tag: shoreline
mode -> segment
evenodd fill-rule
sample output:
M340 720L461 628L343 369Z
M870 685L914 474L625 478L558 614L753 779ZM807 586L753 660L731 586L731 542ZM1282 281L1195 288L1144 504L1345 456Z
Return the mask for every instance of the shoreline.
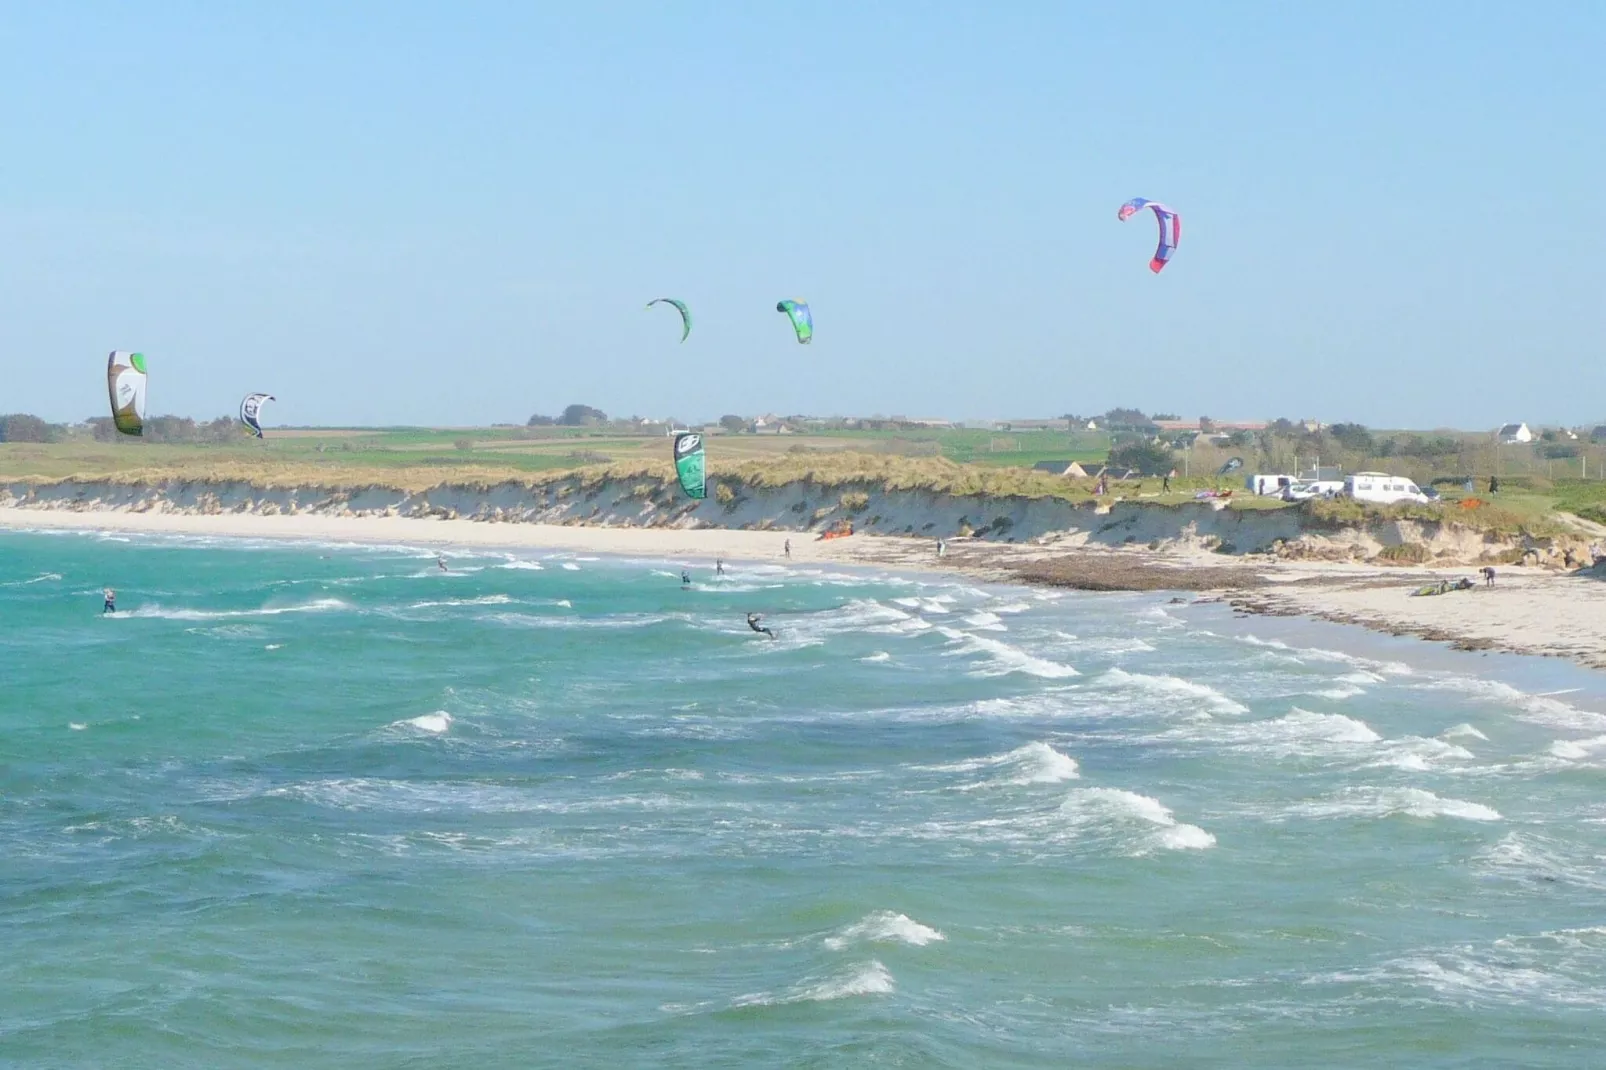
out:
M919 536L860 535L828 540L785 530L564 525L389 516L277 515L38 509L0 506L0 531L62 530L448 547L572 551L705 562L716 560L879 567L913 574L963 576L982 582L1095 591L1174 591L1226 603L1239 613L1269 616L1301 616L1446 644L1455 649L1565 658L1592 669L1606 668L1606 575L1508 566L1500 568L1495 585L1429 597L1408 597L1413 589L1438 580L1471 574L1471 568L1403 568L1226 556L1206 551L1091 548L1053 537L1024 544L953 538L943 559L936 556L934 539Z

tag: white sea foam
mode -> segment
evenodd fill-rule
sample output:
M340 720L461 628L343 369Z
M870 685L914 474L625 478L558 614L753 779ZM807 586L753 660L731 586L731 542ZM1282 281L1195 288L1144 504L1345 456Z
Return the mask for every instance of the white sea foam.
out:
M1451 740L1472 740L1487 741L1488 737L1477 728L1467 723L1461 723L1441 733L1440 739Z
M545 567L535 561L520 560L510 560L496 567L503 569L514 570L543 571Z
M860 662L868 662L872 663L889 661L891 657L890 653L883 651L878 651L860 658Z
M992 612L1002 614L1016 614L1030 611L1032 607L1028 603L1020 602L1012 602L992 607Z
M83 731L87 730L88 724L76 722L69 722L68 728L73 731Z
M1210 712L1232 714L1244 714L1249 712L1248 707L1231 699L1210 686L1168 675L1154 675L1127 671L1112 667L1094 681L1103 686L1137 691L1156 698L1176 703L1181 706L1196 706Z
M1503 819L1495 809L1478 803L1451 798L1444 798L1424 789L1401 787L1361 787L1346 789L1326 798L1296 805L1289 811L1295 815L1316 818L1363 817L1376 818L1407 816L1422 819L1446 817L1472 821L1498 821Z
M21 587L44 582L59 581L63 578L59 573L47 572L26 580L0 582L0 587Z
M952 653L960 655L978 655L985 658L982 666L972 671L971 675L981 677L1000 676L1018 672L1042 678L1066 678L1081 675L1074 667L1034 656L1021 649L998 640L940 626L937 630L957 647Z
M1332 701L1343 701L1360 696L1366 693L1364 688L1348 686L1341 687L1321 689L1310 692L1313 697L1323 698Z
M1585 761L1606 750L1606 734L1589 738L1569 740L1559 740L1552 742L1549 749L1552 756L1570 761Z
M880 961L871 960L844 973L800 986L782 1002L823 1002L862 996L891 994L895 989L894 977Z
M446 733L453 723L454 719L450 713L445 711L435 711L437 712L416 717L397 723L411 726L426 733L439 735Z
M1056 783L1079 778L1079 768L1076 761L1043 742L1035 741L1005 753L931 767L934 771L965 773L988 771L994 774L985 781L965 785L966 789L994 786L1015 786Z
M1206 849L1216 845L1216 837L1197 826L1178 822L1170 809L1154 798L1122 789L1106 788L1074 789L1059 809L1058 815L1075 830L1111 833L1122 839L1131 853L1144 854L1156 848L1171 849Z
M264 649L270 651L281 649L284 644L273 643L264 645Z
M963 618L966 624L979 629L991 631L1006 631L1007 627L1003 623L1001 618L993 613L984 611L968 615Z
M452 599L432 601L422 601L411 604L408 608L413 610L428 608L455 607L464 607L480 605L498 605L511 603L513 599L505 594L494 594L468 599Z
M563 562L561 566L563 570L572 571L580 571L580 565L570 562Z
M1449 690L1520 713L1526 720L1558 728L1601 731L1606 728L1606 715L1578 708L1553 696L1530 694L1503 682L1479 677L1456 675L1427 681L1417 686L1429 690Z
M168 609L158 604L144 606L114 614L107 614L108 618L151 618L196 621L202 621L250 617L272 616L295 613L328 612L354 609L351 604L336 598L324 598L301 604L263 607L258 609L236 610Z
M900 943L912 946L922 946L947 939L944 934L903 914L890 911L876 911L825 939L823 943L826 948L839 951L858 943Z

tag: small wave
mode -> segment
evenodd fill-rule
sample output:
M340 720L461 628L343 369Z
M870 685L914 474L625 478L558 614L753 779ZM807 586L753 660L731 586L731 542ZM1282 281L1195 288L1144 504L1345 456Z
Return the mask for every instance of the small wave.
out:
M1007 627L1003 623L1001 618L994 613L985 611L965 616L964 620L967 624L978 629L993 631L1006 631Z
M264 649L270 651L281 649L284 644L273 643L264 645Z
M853 997L891 994L895 989L894 977L880 961L873 960L842 974L800 986L778 1002L824 1002Z
M1467 723L1461 723L1441 733L1440 739L1451 740L1461 739L1487 741L1488 737L1477 728Z
M559 607L566 608L572 608L572 601L565 599L561 600L557 600L554 604Z
M989 781L971 787L991 785L1021 786L1035 784L1057 783L1078 778L1080 774L1078 763L1072 758L1056 750L1045 742L1035 741L1005 753L937 767L941 771L973 772L985 769L1001 770L1001 774Z
M883 651L878 651L859 659L862 662L876 663L888 661L891 657L890 653Z
M1139 842L1135 853L1145 853L1155 845L1165 849L1207 849L1217 844L1214 836L1198 826L1177 822L1170 809L1154 798L1121 789L1107 788L1074 789L1059 809L1059 815L1075 827L1113 826L1128 829L1136 825L1149 843Z
M395 723L394 726L409 725L423 732L437 735L446 733L455 720L450 713L445 711L438 711L434 713L423 715Z
M1018 602L1013 602L993 607L992 612L1002 614L1016 614L1030 611L1032 607L1028 603Z
M1111 668L1099 677L1097 681L1107 686L1115 686L1147 693L1160 698L1196 700L1211 711L1233 714L1244 714L1249 712L1248 708L1209 686L1169 675L1152 675Z
M569 571L577 571L581 570L579 565L572 562L562 562L561 569Z
M516 560L511 560L495 567L502 569L515 570L542 571L545 567L535 561Z
M824 947L833 950L841 950L855 943L900 943L912 946L922 946L947 939L940 931L912 919L903 914L890 911L875 911L824 940Z
M1074 667L1037 657L1001 641L941 626L938 631L958 646L957 655L986 655L988 665L971 673L977 676L1000 676L1018 672L1042 678L1066 678L1081 675Z
M1527 720L1553 727L1601 730L1606 724L1606 715L1581 709L1552 696L1531 694L1499 681L1467 676L1447 676L1418 686L1424 689L1456 691L1478 700L1521 711Z
M59 573L47 572L26 580L0 582L0 587L21 587L43 582L59 581L63 578Z
M114 614L107 614L111 618L150 618L195 621L200 621L277 615L308 612L327 612L354 609L351 604L339 599L325 598L302 604L244 610L217 610L167 609L159 605L144 606Z
M1316 690L1309 693L1314 697L1322 698L1332 701L1343 701L1366 694L1365 688L1348 686Z
M1415 788L1378 788L1367 787L1346 789L1329 798L1295 806L1293 813L1316 818L1353 817L1384 818L1394 816L1406 816L1424 819L1447 817L1480 822L1500 821L1503 817L1495 810L1482 804L1451 798L1443 798L1429 791Z
M1606 749L1606 735L1574 740L1559 740L1552 742L1549 749L1552 756L1571 761L1581 761L1589 759L1596 753Z
M505 594L495 594L468 599L453 599L434 601L423 601L414 603L407 608L411 610L442 607L463 607L481 605L498 605L511 603L513 599Z
M76 722L69 722L68 728L72 731L83 731L87 730L88 724Z

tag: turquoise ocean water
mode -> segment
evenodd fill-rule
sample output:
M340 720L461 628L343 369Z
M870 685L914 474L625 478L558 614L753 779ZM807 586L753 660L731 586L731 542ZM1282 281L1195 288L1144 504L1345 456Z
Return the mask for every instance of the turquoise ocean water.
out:
M683 592L677 562L552 555L455 554L445 575L422 549L0 533L0 1065L49 1067L985 1067L1599 1067L1606 1059L1606 724L1601 677L1554 662L1469 655L1302 621L1236 620L1221 606L1172 605L1164 595L1079 595L842 571L738 565ZM749 608L780 629L774 643L745 629ZM98 589L117 586L122 613L103 619Z

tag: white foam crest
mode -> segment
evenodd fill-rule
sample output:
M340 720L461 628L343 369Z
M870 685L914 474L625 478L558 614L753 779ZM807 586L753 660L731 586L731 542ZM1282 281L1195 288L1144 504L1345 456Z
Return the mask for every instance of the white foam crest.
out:
M859 658L861 662L873 663L884 662L890 660L891 654L885 651L876 651L869 655Z
M447 732L455 720L448 711L437 711L432 713L397 722L393 726L409 725L425 733L439 735Z
M1314 697L1322 698L1332 701L1343 701L1360 696L1366 693L1364 688L1346 686L1336 688L1320 689L1309 693Z
M1385 682L1384 677L1379 674L1366 670L1358 670L1346 673L1335 678L1335 682L1350 685L1373 685Z
M495 594L466 599L453 599L433 601L423 601L411 604L408 608L413 610L427 608L450 607L463 607L483 605L499 605L512 603L513 599L507 594Z
M1446 740L1472 740L1487 741L1488 737L1476 727L1463 722L1441 733L1440 738Z
M900 943L911 946L922 946L947 939L940 931L910 918L903 914L885 910L874 912L823 940L825 947L832 950L840 950L857 943Z
M1549 750L1552 756L1570 761L1585 761L1593 757L1599 752L1606 751L1606 735L1573 740L1557 740L1551 743Z
M105 615L109 618L150 618L195 621L202 621L251 617L272 616L294 613L327 612L354 609L351 604L336 598L322 598L303 604L243 610L217 610L167 609L158 604L149 605Z
M562 569L568 571L581 571L581 566L572 562L564 562L560 565Z
M1496 810L1478 803L1450 798L1443 798L1428 790L1405 787L1361 787L1346 789L1325 799L1313 801L1295 806L1290 812L1298 815L1315 818L1359 817L1376 818L1404 816L1426 819L1444 817L1483 822L1503 820Z
M63 578L59 573L47 572L26 580L0 582L0 587L21 587L43 582L59 581Z
M1592 869L1588 863L1574 863L1563 857L1563 851L1576 845L1517 833L1509 833L1497 843L1478 852L1474 857L1476 866L1488 875L1527 881L1537 878L1547 882L1562 882L1598 890L1606 890L1606 879L1602 879L1597 866ZM1597 861L1590 851L1588 857L1591 862Z
M1577 930L1561 941L1563 954L1558 958L1555 947L1507 938L1485 953L1466 947L1420 951L1363 970L1339 972L1311 979L1318 983L1361 984L1374 991L1394 986L1424 988L1457 1007L1482 1004L1524 1007L1564 1005L1606 1008L1606 990L1599 985L1599 950L1590 943L1586 930Z
M1040 658L1001 641L940 626L938 631L959 647L955 653L966 655L986 655L988 662L987 666L972 671L971 675L985 677L1006 675L1019 672L1042 678L1066 678L1081 675L1074 667Z
M281 649L284 644L274 643L264 645L264 650L271 651Z
M1205 849L1215 846L1215 837L1199 827L1178 822L1170 809L1156 799L1122 789L1106 788L1074 789L1059 808L1058 815L1077 830L1095 829L1100 826L1113 826L1128 830L1137 825L1144 841L1137 844L1137 853L1143 853L1155 846L1167 849Z
M1159 698L1178 700L1189 700L1200 703L1209 711L1233 714L1249 713L1248 707L1231 699L1210 686L1168 675L1136 673L1112 667L1096 679L1102 685L1137 691Z
M998 770L1000 775L983 782L966 786L967 790L987 786L1021 786L1035 784L1057 783L1078 778L1080 774L1078 763L1072 758L1056 750L1046 742L1034 741L1009 752L942 765L927 767L934 771L965 773L972 773L984 770Z
M564 599L555 601L554 605L564 608L572 608L572 602L567 599Z
M999 616L994 613L984 611L968 615L963 618L966 624L979 629L993 631L1006 631L1007 627Z
M516 570L541 571L545 568L538 562L514 559L496 566L501 569Z
M1386 743L1387 752L1380 763L1409 771L1427 771L1439 762L1473 760L1475 756L1462 746L1439 739L1419 737L1405 737Z
M69 722L68 728L72 731L83 731L87 730L87 724L78 722Z
M1298 647L1280 640L1262 638L1250 635L1243 635L1233 637L1244 644L1285 652L1301 660L1350 665L1362 670L1369 670L1370 682L1382 682L1380 675L1411 675L1414 671L1409 665L1399 662L1380 661L1339 651L1320 648Z
M992 607L992 612L1000 614L1017 614L1027 612L1032 608L1030 604L1022 602L1012 602L999 605Z
M895 990L894 978L880 961L870 960L823 979L803 982L782 993L761 992L739 996L732 1001L733 1007L767 1006L808 1002L823 1002L860 996L889 994Z
M1606 728L1606 715L1581 709L1551 696L1531 694L1500 681L1468 676L1446 676L1418 685L1424 689L1455 691L1477 700L1520 711L1525 719L1552 727L1601 730Z

